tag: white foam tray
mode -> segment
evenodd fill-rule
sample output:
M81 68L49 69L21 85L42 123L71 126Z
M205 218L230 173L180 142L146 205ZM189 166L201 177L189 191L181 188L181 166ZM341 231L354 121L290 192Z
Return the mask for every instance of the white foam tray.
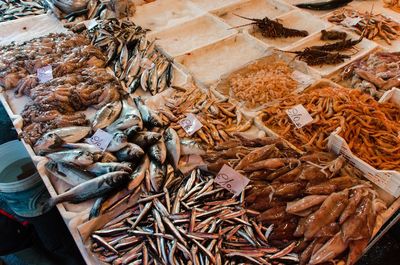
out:
M233 4L245 1L246 0L189 0L193 3L200 8L206 11L211 11L217 9Z

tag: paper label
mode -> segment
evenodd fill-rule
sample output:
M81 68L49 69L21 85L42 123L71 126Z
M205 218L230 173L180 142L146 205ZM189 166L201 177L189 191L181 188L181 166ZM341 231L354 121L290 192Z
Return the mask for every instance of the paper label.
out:
M39 83L44 83L53 79L52 68L51 64L37 69L37 77L39 81Z
M250 180L236 171L228 165L224 165L221 169L218 174L215 178L215 182L217 183L224 188L235 194L235 196L239 195L245 188L248 184Z
M346 17L341 23L343 25L347 27L352 27L358 24L362 19L363 18L357 17L353 17L355 18L350 17Z
M154 68L155 64L149 59L147 58L143 58L141 61L140 66L145 69L150 69Z
M303 105L299 104L293 108L286 110L286 112L290 118L297 128L301 128L306 125L312 122L314 120L313 119L306 109L305 109Z
M303 73L299 71L295 70L296 71L293 71L291 78L296 81L300 84L305 87L311 85L314 81L312 77Z
M197 119L195 115L191 113L190 113L186 115L186 118L182 119L178 122L188 135L191 136L203 126L201 122Z
M90 30L97 26L98 24L96 20L94 19L90 20L88 20L83 22L87 29Z
M105 151L112 140L113 137L114 136L100 129L97 129L97 130L93 136L87 140L88 143L93 145L97 147L103 151Z

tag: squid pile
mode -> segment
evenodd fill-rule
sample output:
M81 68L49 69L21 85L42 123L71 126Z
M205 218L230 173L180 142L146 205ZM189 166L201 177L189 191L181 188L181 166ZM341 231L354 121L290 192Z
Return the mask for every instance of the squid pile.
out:
M391 102L383 103L377 103L372 97L357 90L346 88L335 88L323 86L305 92L299 95L290 95L278 104L265 108L262 112L260 119L263 124L302 150L306 150L310 147L314 147L320 150L325 150L329 135L339 127L341 128L340 136L344 138L352 151L359 157L371 165L379 169L400 170L399 150L400 142L398 135L400 128L400 118L398 106ZM302 104L312 117L313 121L301 128L296 128L285 111L299 104Z
M391 41L398 39L400 32L400 24L397 22L381 14L372 14L372 12L360 12L351 8L343 8L333 12L333 14L328 17L328 21L338 25L342 25L349 28L355 32L359 35L371 40L375 40L377 38L384 40L387 44L391 45ZM358 19L352 23L343 23L346 19L349 20L354 19L352 20Z
M165 98L166 102L165 105L168 109L160 109L160 111L165 118L165 120L170 122L170 127L176 130L180 137L184 137L186 133L178 122L189 113L195 114L197 119L202 123L203 127L190 137L201 143L212 148L214 144L223 142L231 138L231 133L245 131L251 128L253 124L253 119L247 119L235 104L231 103L226 96L213 89L205 92L197 87L186 88L174 87L174 91L171 96Z
M371 184L358 178L358 172L352 167L346 163L343 157L320 151L310 151L302 155L288 148L280 139L272 138L265 138L249 139L238 134L238 137L219 147L223 152L212 152L205 156L209 169L218 170L217 163L228 164L236 170L250 178L250 187L246 194L245 201L246 207L261 213L255 218L269 229L269 242L274 246L280 247L289 245L292 252L299 254L299 264L323 264L347 258L347 264L354 264L359 257L371 238L375 224L377 215L386 209L385 203L379 199Z
M350 64L344 68L338 77L333 79L339 82L343 82L346 86L360 90L372 96L376 99L379 100L385 92L395 87L400 87L400 82L398 78L400 67L399 59L400 61L400 53L380 51L371 54Z
M87 39L82 36L71 34L50 34L50 35L32 40L20 45L12 44L3 48L3 52L0 57L0 86L7 90L15 88L15 96L19 97L24 95L30 97L31 101L27 103L21 114L24 120L23 137L27 143L32 144L46 131L61 127L86 125L88 122L83 113L79 112L91 106L96 108L100 108L110 102L119 100L121 87L113 75L109 74L105 68L105 58L99 49L91 45ZM46 82L40 82L38 70L50 67Z
M174 187L173 180L164 184L163 192L151 193L144 192L134 206L92 233L91 238L91 249L102 262L115 265L120 264L280 264L284 261L298 262L298 256L292 252L292 244L280 249L270 245L268 237L270 229L261 225L254 217L259 212L243 208L244 193L238 198L232 198L232 194L222 188L214 182L214 177L195 169L191 174L179 180L181 185Z
M124 90L131 94L135 92L140 86L144 91L148 91L153 95L161 92L171 85L172 77L172 63L155 48L154 42L148 42L145 35L147 31L128 20L109 19L99 22L98 26L88 32L88 35L91 40L92 44L106 52L107 56L107 63L113 70L118 79L120 80Z
M24 1L18 0L0 0L0 22L8 21L17 19L22 17L36 15L45 14L45 8L40 1L36 1L28 0Z

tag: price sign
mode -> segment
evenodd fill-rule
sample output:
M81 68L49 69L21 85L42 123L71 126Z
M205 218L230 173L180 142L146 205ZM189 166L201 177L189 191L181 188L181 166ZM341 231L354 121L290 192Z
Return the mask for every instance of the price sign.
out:
M90 30L97 26L98 24L96 20L94 19L90 20L88 20L83 22L87 29Z
M214 181L224 188L235 194L235 196L239 195L245 188L250 181L250 180L236 171L232 168L227 165L224 165L219 172Z
M358 24L362 19L363 18L357 17L347 17L340 23L343 25L347 27L352 27Z
M290 118L297 128L301 128L306 125L313 121L313 119L306 109L305 109L303 105L299 104L293 108L286 110L286 112Z
M190 114L187 114L186 118L183 119L179 121L179 123L181 126L189 136L193 135L195 132L199 130L203 126L201 122L198 120L194 114L188 113Z
M112 140L113 137L114 136L100 129L98 129L94 135L91 138L87 139L87 142L97 147L103 151L105 151Z
M40 83L44 83L53 79L52 68L51 64L37 69L37 75L39 82Z
M140 66L145 69L152 69L155 65L151 60L147 58L143 58L140 63Z
M300 84L305 87L311 85L313 82L314 81L312 77L303 73L299 71L295 70L296 71L293 71L291 78L296 81Z

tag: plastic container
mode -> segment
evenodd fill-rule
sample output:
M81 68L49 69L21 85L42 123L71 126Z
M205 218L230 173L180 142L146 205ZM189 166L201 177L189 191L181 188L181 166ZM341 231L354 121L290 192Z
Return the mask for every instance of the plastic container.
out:
M24 217L34 217L43 214L45 210L43 206L49 197L49 195L29 155L20 141L14 140L1 145L0 146L0 197L5 200L10 208L18 215Z

